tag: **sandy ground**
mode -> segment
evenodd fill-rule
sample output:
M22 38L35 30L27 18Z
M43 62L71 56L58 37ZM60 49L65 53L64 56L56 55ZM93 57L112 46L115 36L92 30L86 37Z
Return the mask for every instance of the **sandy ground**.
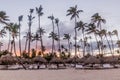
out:
M68 69L64 69L62 70L0 70L0 80L120 80L120 69L115 69L99 70L82 70Z

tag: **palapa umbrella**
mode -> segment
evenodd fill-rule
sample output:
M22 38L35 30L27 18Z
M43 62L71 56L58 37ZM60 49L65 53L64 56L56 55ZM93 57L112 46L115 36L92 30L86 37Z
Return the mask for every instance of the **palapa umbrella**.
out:
M103 61L104 59L104 63L115 64L119 63L119 62L118 58L114 57L104 57Z
M35 56L37 57L33 58L33 62L38 63L46 63L48 61L46 59L40 56Z
M55 57L53 57L50 61L50 63L56 64L60 64L65 62L60 58L56 57Z
M13 56L9 55L11 54L5 54L7 55L2 55L0 59L1 64L10 65L17 63L16 62L16 61Z
M100 60L94 56L91 56L87 58L84 62L86 64L100 64Z

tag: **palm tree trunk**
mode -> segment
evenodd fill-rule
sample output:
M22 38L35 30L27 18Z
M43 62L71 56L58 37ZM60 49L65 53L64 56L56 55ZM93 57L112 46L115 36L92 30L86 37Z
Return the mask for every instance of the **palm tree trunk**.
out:
M69 51L69 55L71 55L70 50L70 42L68 38L68 45Z
M36 52L37 50L37 45L38 41L36 39Z
M52 36L52 54L54 54L55 47L54 42L54 38ZM52 19L53 30L53 34L54 32L54 21Z
M19 23L19 45L20 57L21 55L21 35L20 32L21 34L20 22Z
M9 51L10 45L10 30L9 33L9 37L8 48L7 50Z
M75 31L75 56L77 56L77 48L76 47L77 43L76 38L77 40L77 35L76 24L77 20L75 15L75 29L74 27Z
M85 37L84 30L82 31L83 37L83 45L84 43L83 48L83 58L85 55L85 38L84 40Z
M27 41L28 41L26 37L25 46L25 50L26 52L27 45Z
M114 58L114 56L112 52L111 47L106 35L105 36L110 50L110 52Z
M61 46L60 41L60 34L59 25L57 23L58 33L58 39L59 37L58 43L59 49L58 49L61 54L61 49L60 44Z
M114 46L113 41L111 35L109 35L111 40L113 52L114 55Z
M97 43L97 47L99 51L99 55L101 53L100 50L100 46L98 42L97 35L94 33L95 38Z
M28 55L30 56L31 43L31 26L29 26L29 32L28 33L29 37L28 41L29 39L28 44Z

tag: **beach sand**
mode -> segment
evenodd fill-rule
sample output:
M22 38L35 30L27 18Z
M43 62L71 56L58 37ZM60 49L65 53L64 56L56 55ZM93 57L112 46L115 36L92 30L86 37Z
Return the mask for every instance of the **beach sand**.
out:
M0 70L0 80L120 80L120 69L114 69L98 70L85 70L69 69L53 70L49 70L45 69L47 70Z

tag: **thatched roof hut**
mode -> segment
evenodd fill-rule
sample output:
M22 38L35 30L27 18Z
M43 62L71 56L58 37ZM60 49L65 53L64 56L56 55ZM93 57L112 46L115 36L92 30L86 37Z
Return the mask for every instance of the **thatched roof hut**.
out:
M104 57L103 61L104 59L104 63L114 64L112 63L116 64L120 62L119 61L118 58L114 57Z
M7 55L2 55L0 59L1 64L10 65L17 63L16 62L16 61L13 56L9 55L11 54L5 54Z
M94 56L91 56L87 58L84 62L86 64L100 64L100 60Z
M48 61L46 59L40 56L35 56L37 57L33 58L33 62L38 63L46 63Z
M57 64L61 64L65 62L61 59L62 58L54 57L50 60L50 63Z

